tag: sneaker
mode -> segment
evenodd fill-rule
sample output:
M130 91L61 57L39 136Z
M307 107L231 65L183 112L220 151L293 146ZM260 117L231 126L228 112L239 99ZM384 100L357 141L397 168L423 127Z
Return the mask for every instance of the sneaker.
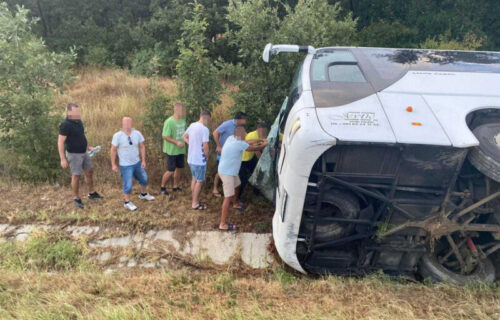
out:
M163 195L169 195L169 194L166 189L167 188L162 188L160 194Z
M90 199L102 199L103 197L101 195L96 192L92 193L89 193L87 197Z
M153 196L148 193L144 194L145 195L141 194L140 193L139 198L143 200L151 201L155 199L154 196Z
M130 211L134 211L138 209L137 208L130 200L128 203L124 203L124 207L130 210Z
M80 198L76 198L78 199L74 199L74 201L73 201L75 205L77 208L82 209L84 208L84 206Z

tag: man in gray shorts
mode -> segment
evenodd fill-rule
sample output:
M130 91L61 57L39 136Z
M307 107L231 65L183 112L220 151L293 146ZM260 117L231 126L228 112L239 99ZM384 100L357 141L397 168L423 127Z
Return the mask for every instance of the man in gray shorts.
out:
M61 167L64 169L68 167L68 161L72 176L72 187L75 207L82 208L84 207L79 195L79 186L80 176L84 173L89 192L87 197L90 199L100 199L103 197L95 191L93 184L93 176L92 163L87 151L94 149L89 147L85 136L83 124L81 120L81 112L79 106L71 102L67 107L67 118L60 124L60 131L58 139L58 149L61 161Z

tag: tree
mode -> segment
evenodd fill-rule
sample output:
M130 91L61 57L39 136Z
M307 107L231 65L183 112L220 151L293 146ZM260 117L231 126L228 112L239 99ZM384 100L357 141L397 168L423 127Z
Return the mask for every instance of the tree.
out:
M40 181L47 180L54 181L60 172L58 165L58 155L56 146L57 136L57 125L60 120L54 113L52 106L52 94L71 78L70 66L74 56L66 54L56 54L48 50L43 42L32 33L31 28L36 21L28 19L28 10L19 7L14 11L10 11L5 4L0 4L0 71L0 146L8 151L9 159L17 164L12 173L25 180Z
M189 119L193 120L197 118L201 110L206 109L211 110L214 104L219 103L219 98L221 87L217 75L217 69L211 59L208 57L207 40L205 33L207 26L206 19L202 16L203 6L198 3L194 3L192 11L192 18L184 21L182 29L182 37L178 42L180 54L176 64L179 92L179 97L187 109Z
M283 20L279 18L278 9L272 6L265 0L251 0L245 1L237 0L230 3L228 11L228 21L236 26L229 34L233 44L238 50L244 72L244 76L235 95L235 109L244 110L248 113L250 126L254 126L259 121L273 121L285 96L291 83L293 75L304 55L296 54L284 54L273 58L269 64L265 64L262 60L262 51L266 43L289 43L303 45L324 46L347 45L353 41L356 29L356 22L349 13L342 16L340 4L330 5L327 0L299 0L294 7L285 4Z

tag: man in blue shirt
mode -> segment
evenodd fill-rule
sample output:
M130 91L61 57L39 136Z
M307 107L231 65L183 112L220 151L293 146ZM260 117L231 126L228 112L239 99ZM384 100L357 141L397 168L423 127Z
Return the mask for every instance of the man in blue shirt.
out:
M217 163L219 163L222 149L228 137L233 136L234 132L236 126L245 126L246 124L247 115L243 112L237 112L234 118L226 121L221 124L217 129L213 131L214 140L217 146ZM219 176L220 175L216 174L214 179L213 192L214 196L221 197L221 195L218 190Z
M237 194L238 196L238 189L241 183L238 175L241 165L243 151L260 151L265 148L268 142L264 139L249 140L245 142L246 132L244 126L235 126L234 135L227 138L223 147L220 160L218 167L218 173L223 185L224 199L222 207L221 221L219 226L219 230L226 231L230 231L238 229L235 225L226 223L226 217L227 217L231 200L233 201L233 208L241 210L245 209L244 205L238 203Z

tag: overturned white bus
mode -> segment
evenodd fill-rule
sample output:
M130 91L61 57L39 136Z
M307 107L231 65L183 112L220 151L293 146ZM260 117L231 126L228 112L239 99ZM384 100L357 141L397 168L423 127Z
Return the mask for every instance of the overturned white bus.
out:
M500 132L500 53L451 51L341 47L321 48L267 44L263 54L264 61L281 52L307 52L306 57L298 69L279 116L278 126L269 154L274 155L275 195L276 209L273 221L273 236L278 253L288 265L301 272L347 274L362 274L381 269L388 273L418 276L462 284L472 280L494 282L500 244Z

